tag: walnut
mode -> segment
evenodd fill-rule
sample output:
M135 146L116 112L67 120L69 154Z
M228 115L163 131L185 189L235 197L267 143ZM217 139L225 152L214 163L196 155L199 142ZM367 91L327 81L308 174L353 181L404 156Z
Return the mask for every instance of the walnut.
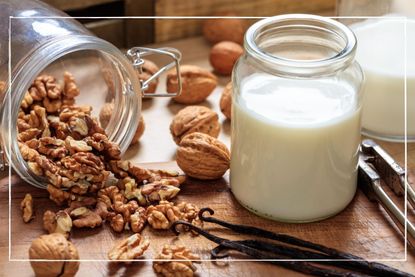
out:
M132 164L128 161L112 160L107 163L107 168L112 172L113 172L116 177L120 178L124 178L129 176L133 178L139 183L143 182L143 181L148 179L152 176L149 170L136 166Z
M203 180L208 180L220 178L229 169L230 161L230 153L227 147L220 141L208 135L201 133L193 133L186 136L181 140L177 153L177 164L186 174L192 177Z
M226 118L230 120L231 119L232 101L232 82L229 82L225 87L222 93L222 95L220 99L220 108L222 112L226 117Z
M123 216L120 214L116 214L115 216L111 217L110 218L110 225L114 231L118 232L122 232L124 230L125 226L125 222Z
M22 212L23 221L26 223L27 223L32 219L34 218L33 213L33 199L31 195L32 194L27 193L22 201L20 205Z
M29 249L29 259L34 260L42 259L49 260L79 260L79 255L76 247L61 234L59 232L47 235L42 235L33 241ZM74 276L78 270L79 266L79 261L44 261L46 262L30 261L31 265L37 277L38 276L65 276L67 277Z
M43 132L37 128L31 128L19 133L17 137L18 141L21 142L25 142L34 138L36 138Z
M141 188L141 193L145 199L149 202L165 200L169 200L173 198L179 193L180 189L176 186L171 185L168 183L172 183L174 179L168 180L169 179L166 179L162 180L156 181L152 183L146 184ZM177 185L179 185L178 182Z
M68 72L65 72L64 75L64 86L63 93L64 97L68 99L72 99L79 95L80 94L80 90L78 88L74 78L72 74Z
M65 191L63 191L57 188L52 185L48 185L47 187L47 191L48 191L50 195L49 198L53 201L59 206L61 206L69 201L75 200L76 198L73 194Z
M181 65L180 70L182 86L182 90L180 95L173 98L176 102L183 104L196 104L201 102L205 100L213 91L217 85L217 77L207 70L197 66L191 65ZM178 91L178 83L177 72L174 70L170 70L167 75L167 81L166 88L168 93L173 93Z
M155 229L169 229L173 222L178 221L181 217L181 213L179 208L175 206L172 202L164 201L160 201L159 205L154 206L152 205L147 208L147 220L151 227Z
M60 159L66 156L67 154L67 150L65 144L66 143L62 140L50 137L43 137L38 140L34 140L27 142L28 146L34 149L37 149L39 153L40 153L52 159Z
M131 141L130 145L132 145L138 143L139 140L143 134L145 129L145 123L143 117L144 116L140 116L140 117L137 128L132 140Z
M44 174L42 168L35 162L27 162L28 166L33 173L38 176L42 176Z
M144 227L147 220L146 208L140 207L130 216L130 226L132 231L136 233L139 233Z
M143 81L147 80L155 74L159 69L157 65L151 61L146 59L143 59L144 62L142 66L142 73L138 74L138 78ZM144 92L147 93L155 93L158 83L158 77L148 84L148 89Z
M47 119L46 112L45 108L38 106L40 105L35 105L31 111L30 112L29 117L27 123L31 128L37 128L42 131L41 136L43 137L47 137L51 135L50 129L49 128L49 124Z
M109 160L120 160L121 155L121 151L118 145L110 141L106 135L104 134L99 133L95 133L90 136L85 138L84 141L94 149L101 153Z
M236 18L217 18L213 19L205 19L203 26L203 34L206 40L213 44L218 42L225 41L232 41L241 45L242 45L246 28L243 20ZM222 16L235 17L236 14L229 12L217 13L217 15Z
M65 143L66 147L71 155L77 152L85 152L92 151L92 147L88 145L85 141L77 140L73 139L71 136L67 136L65 140Z
M200 261L200 257L192 253L190 249L189 249L184 246L173 246L165 245L162 250L154 259L158 261L153 261L153 268L155 272L163 276L170 277L176 276L181 277L193 276L197 268L193 265L193 261L198 262ZM166 260L164 261L159 261L161 260Z
M95 228L96 226L100 226L102 223L102 218L96 213L85 207L80 207L71 211L70 214L71 217L74 218L73 223L74 226L78 228L86 227Z
M43 228L49 232L50 233L59 233L63 235L67 238L69 237L70 232L72 228L72 220L68 213L65 211L59 211L57 214L49 210L46 210L43 216Z
M188 106L177 113L174 117L170 125L170 131L176 144L179 144L182 138L186 135L195 132L199 132L204 133L216 138L219 134L220 130L220 126L217 113L210 109L206 107L202 106Z
M99 120L102 127L105 128L107 127L110 120L112 116L114 108L114 103L112 102L108 103L105 103L101 109L99 115Z
M109 251L108 256L109 260L131 260L136 259L142 256L149 246L150 243L149 240L136 233L129 237L120 241Z
M70 119L68 124L72 131L76 132L82 137L83 137L87 136L89 132L87 123L85 117L84 118L80 117L73 117Z
M59 111L62 106L62 103L60 99L52 100L51 100L47 97L43 99L43 105L48 113L55 113Z
M21 104L21 108L26 109L27 109L32 105L34 100L33 99L30 93L28 92L27 92L24 97Z
M210 63L214 69L218 74L225 75L231 75L233 68L237 61L244 51L241 45L234 42L228 41L223 41L216 44L211 48L210 53L209 59Z
M24 160L33 162L35 161L37 156L39 156L39 154L36 150L32 149L24 143L20 143L20 142L18 143L20 152Z
M61 94L61 90L60 86L56 82L55 78L53 76L47 75L42 75L38 77L37 77L29 89L29 92L33 99L37 101L41 101L45 98L56 99L60 98Z

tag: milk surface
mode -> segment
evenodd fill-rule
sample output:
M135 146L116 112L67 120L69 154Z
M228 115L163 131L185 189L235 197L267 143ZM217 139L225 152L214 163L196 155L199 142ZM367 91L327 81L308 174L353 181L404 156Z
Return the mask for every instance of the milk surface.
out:
M231 188L235 196L242 204L260 215L283 221L297 222L311 221L330 216L342 210L353 198L356 188L358 147L360 140L360 113L355 94L352 89L331 81L297 80L277 79L273 76L262 74L254 74L241 82L240 99L234 97L232 121Z
M357 37L358 43L356 58L363 69L365 74L365 84L363 104L362 126L365 133L374 136L379 136L392 140L397 139L403 140L405 124L404 123L405 110L404 91L405 57L404 53L405 49L404 21L397 19L386 19L372 19L357 23L351 26ZM408 139L415 140L415 21L410 19L407 23L407 35L406 39L407 51L407 121Z

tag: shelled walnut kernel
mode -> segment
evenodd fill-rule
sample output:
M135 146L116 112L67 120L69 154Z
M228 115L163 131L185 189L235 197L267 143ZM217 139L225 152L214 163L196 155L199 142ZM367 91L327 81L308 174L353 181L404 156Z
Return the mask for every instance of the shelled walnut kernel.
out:
M163 276L169 277L171 276L184 277L188 277L193 276L196 269L193 262L200 262L200 257L192 253L189 249L184 246L175 246L165 245L160 253L153 258L158 261L153 262L153 268L155 272ZM181 260L179 261L173 261L175 260ZM164 261L159 261L160 260L166 260Z
M31 194L27 193L22 201L20 205L22 212L23 221L26 223L28 223L32 218L33 220L33 200Z
M135 234L120 241L109 251L108 256L109 260L131 260L136 259L142 256L149 246L150 243L149 240L143 237L139 234Z

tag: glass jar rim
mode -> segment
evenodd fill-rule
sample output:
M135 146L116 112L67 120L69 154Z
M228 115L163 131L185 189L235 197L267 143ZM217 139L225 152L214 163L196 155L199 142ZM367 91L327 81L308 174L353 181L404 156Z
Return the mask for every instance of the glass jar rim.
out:
M345 25L337 21L327 17L305 14L288 14L270 17L259 21L252 25L247 31L245 35L244 44L247 53L267 67L266 71L270 71L278 75L294 75L298 77L307 77L329 75L342 69L346 68L353 62L357 45L357 40L353 32ZM272 25L288 27L289 26L316 28L328 31L343 39L344 45L341 50L334 55L323 59L315 60L301 60L284 58L270 53L261 49L257 42L258 37L264 29Z

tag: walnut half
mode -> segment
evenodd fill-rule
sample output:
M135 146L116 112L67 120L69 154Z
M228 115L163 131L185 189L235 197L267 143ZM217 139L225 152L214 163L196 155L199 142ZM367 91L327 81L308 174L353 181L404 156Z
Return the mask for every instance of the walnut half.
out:
M27 193L21 203L20 207L22 211L22 214L23 220L26 224L27 223L32 219L33 219L33 199L31 195L32 194Z
M139 234L135 234L120 241L112 248L108 254L108 258L111 260L129 260L136 259L142 256L149 246L150 243L149 240L143 237Z
M173 246L165 245L162 250L154 259L158 261L153 261L153 268L155 272L163 276L170 277L172 276L177 277L188 277L193 276L196 269L192 261L200 262L200 257L192 253L189 249L184 246Z

